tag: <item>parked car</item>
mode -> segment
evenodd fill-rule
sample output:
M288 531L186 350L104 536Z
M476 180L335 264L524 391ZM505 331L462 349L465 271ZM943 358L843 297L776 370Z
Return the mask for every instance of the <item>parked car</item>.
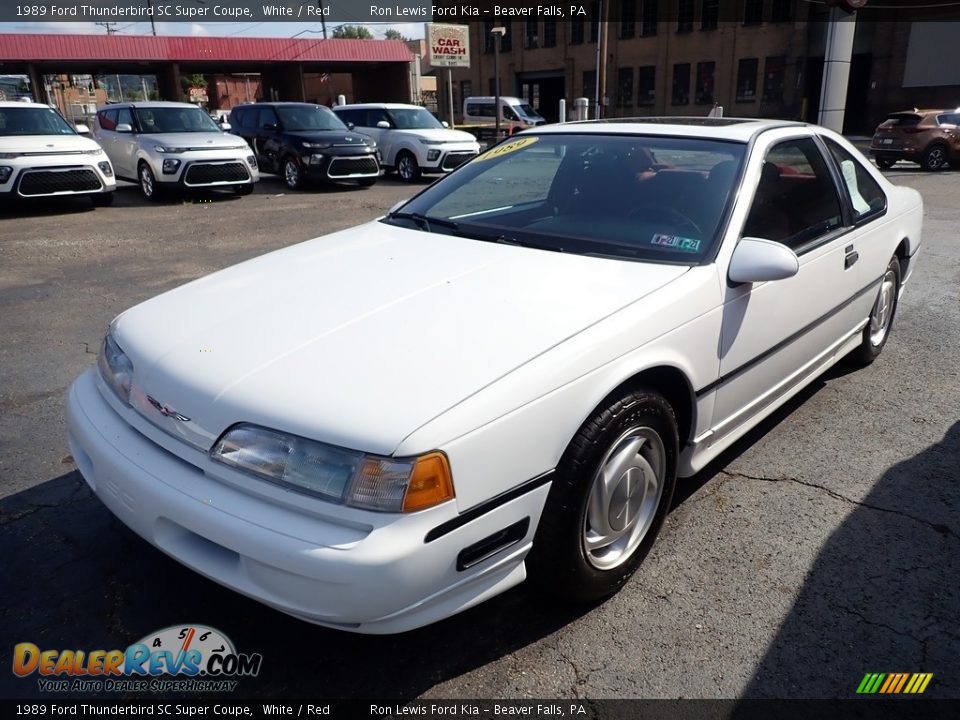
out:
M334 111L350 128L354 127L377 140L383 165L395 170L404 181L414 181L423 173L435 174L449 172L479 154L480 147L475 137L467 132L450 129L424 108L416 105L393 103L354 104L335 107Z
M500 96L501 126L509 136L517 131L545 124L546 120L527 102L519 98L507 96ZM465 125L496 126L496 115L495 108L496 96L476 96L465 98L463 106L463 121Z
M40 198L73 195L87 195L95 206L106 206L112 204L116 182L112 165L100 146L94 141L79 134L88 130L82 125L75 128L65 121L58 112L45 105L17 101L13 102L0 102L0 201L16 198Z
M250 194L259 177L256 161L243 139L224 131L230 128L219 126L196 104L152 101L110 104L97 111L94 135L109 156L120 179L137 183L143 196L149 200L158 200L171 190L195 190L226 189L240 195Z
M253 149L263 171L280 175L290 190L302 189L307 182L313 180L326 182L353 181L364 187L372 186L381 175L376 142L368 136L350 131L336 115L324 106L306 103L281 102L277 103L260 103L236 107L231 112L230 121L236 132L244 138Z
M871 142L870 151L879 167L886 169L891 167L899 160L906 160L920 164L925 170L934 171L944 169L949 165L960 166L960 108L952 110L917 110L891 113L876 129Z
M825 129L793 122L697 118L549 125L497 146L372 222L280 250L203 278L127 310L110 324L97 364L74 382L67 397L70 450L88 484L114 514L149 542L208 578L303 620L354 632L395 633L445 618L530 578L548 597L590 602L619 590L647 555L670 507L676 479L691 476L845 355L867 364L882 352L921 244L922 200L916 190L893 185L842 136Z

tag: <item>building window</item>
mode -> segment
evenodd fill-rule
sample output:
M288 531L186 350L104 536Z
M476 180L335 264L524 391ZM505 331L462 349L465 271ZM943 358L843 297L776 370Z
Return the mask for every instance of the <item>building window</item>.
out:
M525 38L524 47L527 49L534 49L539 47L539 40L538 29L539 23L535 20L527 20L525 23Z
M696 104L712 104L714 101L714 86L715 62L710 61L697 63L697 81L695 99Z
M687 63L673 65L672 105L684 105L689 104L690 80L691 65Z
M742 103L754 102L756 98L757 82L758 58L743 58L739 60L737 80L736 101Z
M492 32L493 27L495 26L493 21L488 20L483 22L483 34L484 32L483 45L485 54L494 54L495 42Z
M570 44L575 45L584 43L584 21L582 20L570 20Z
M632 67L618 68L617 79L617 107L622 108L633 108L633 98L634 76Z
M771 15L771 22L790 22L792 19L792 0L773 0Z
M647 37L657 35L657 22L658 0L642 0L641 21L641 36Z
M599 2L595 2L591 4L590 15L590 30L589 43L595 43L598 41L599 27L600 13Z
M763 0L744 0L744 16L743 25L758 25L762 23L763 7Z
M638 106L652 106L655 102L655 86L656 66L643 66L638 69L638 91L637 102Z
M544 21L543 34L543 41L542 46L545 48L556 46L556 20L549 19Z
M786 60L785 56L775 56L765 58L764 84L763 91L763 101L769 103L781 103L783 100L785 83L786 65Z
M702 0L701 11L701 19L700 30L710 30L717 29L719 16L719 0Z
M619 38L634 38L636 30L636 6L637 0L621 0L620 25Z
M596 74L595 70L587 70L583 72L583 97L586 97L590 99L592 106L596 96Z
M677 33L687 33L692 32L693 28L694 14L694 0L678 0L677 19Z

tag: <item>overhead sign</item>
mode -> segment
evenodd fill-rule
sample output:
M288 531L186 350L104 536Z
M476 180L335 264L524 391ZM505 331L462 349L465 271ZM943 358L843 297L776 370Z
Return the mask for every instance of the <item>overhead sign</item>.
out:
M193 103L203 103L208 102L208 97L206 88L198 87L190 87L188 91L189 95L189 101Z
M469 41L469 25L463 25L430 23L427 27L427 38L429 50L430 65L435 68L470 68Z

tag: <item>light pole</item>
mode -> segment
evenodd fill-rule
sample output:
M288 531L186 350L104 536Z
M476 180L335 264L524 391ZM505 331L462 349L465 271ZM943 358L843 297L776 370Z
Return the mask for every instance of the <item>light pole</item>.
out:
M490 32L494 39L494 72L495 76L494 80L495 100L495 141L499 141L500 137L501 123L500 96L500 81L499 54L501 46L501 42L506 33L506 27L502 26L492 27Z

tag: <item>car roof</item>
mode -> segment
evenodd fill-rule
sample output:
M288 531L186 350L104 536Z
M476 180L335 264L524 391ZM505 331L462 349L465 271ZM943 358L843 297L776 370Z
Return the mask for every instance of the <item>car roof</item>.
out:
M744 142L748 142L759 133L772 129L788 127L806 128L811 126L800 122L751 118L711 118L695 116L675 117L649 117L582 121L538 126L532 133L582 133L677 136Z
M333 110L344 109L426 109L419 105L400 103L353 103L334 107Z
M255 107L297 106L326 107L326 106L320 103L314 103L303 101L259 101L255 103L244 103L236 106L232 109Z
M199 108L199 106L192 103L177 102L169 101L123 101L125 102L110 103L100 106L97 111L125 107L134 108L170 107L189 108Z
M51 109L50 106L43 103L19 101L0 101L0 107L7 108L14 108L35 107Z

